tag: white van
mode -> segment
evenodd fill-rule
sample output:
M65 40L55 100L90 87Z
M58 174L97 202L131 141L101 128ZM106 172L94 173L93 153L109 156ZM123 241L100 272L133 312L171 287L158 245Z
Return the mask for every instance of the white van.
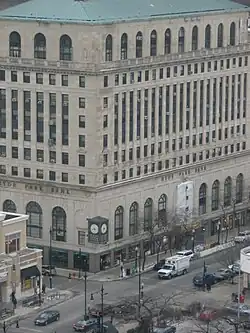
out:
M190 258L188 257L175 255L175 256L166 259L166 263L165 264L158 272L158 278L161 279L170 279L177 276L187 274L190 266Z

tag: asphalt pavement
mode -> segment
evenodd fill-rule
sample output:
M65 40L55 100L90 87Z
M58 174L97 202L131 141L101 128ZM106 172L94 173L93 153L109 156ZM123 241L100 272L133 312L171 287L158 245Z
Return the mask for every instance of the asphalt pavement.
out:
M14 326L8 328L8 333L37 333L41 332L48 333L66 333L73 332L72 324L84 316L84 281L74 280L70 282L64 278L54 277L53 282L56 287L62 289L68 289L78 291L78 295L75 297L53 307L52 308L59 310L61 315L60 320L45 327L38 327L34 325L34 320L38 313L31 313L26 319L20 320L19 329ZM195 274L201 272L203 268L204 260L198 260L193 262L190 271L187 275L177 277L171 280L159 280L156 272L152 271L142 275L142 281L144 284L144 296L155 298L162 296L170 296L177 292L181 292L183 302L189 303L191 293L193 289L192 280ZM104 299L104 303L116 303L127 298L138 295L138 275L133 278L114 282L107 282L103 283L105 294ZM101 300L100 291L102 283L97 281L87 281L87 306L92 307L96 304L100 304ZM221 254L218 256L214 255L205 259L208 270L213 271L222 266L223 255ZM91 293L94 293L94 300L90 301ZM225 251L225 261L228 254Z

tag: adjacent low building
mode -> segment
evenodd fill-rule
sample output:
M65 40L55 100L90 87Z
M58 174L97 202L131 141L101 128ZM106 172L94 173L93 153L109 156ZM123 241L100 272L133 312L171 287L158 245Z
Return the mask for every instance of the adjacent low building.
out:
M42 259L42 250L33 248L31 249L26 247L26 223L28 216L26 215L0 212L0 301L5 302L9 301L9 298L12 291L15 291L17 299L21 297L23 293L29 290L33 290L41 273Z
M250 246L249 246L242 249L240 255L240 261L241 269L243 276L243 284L242 289L245 288L250 288Z

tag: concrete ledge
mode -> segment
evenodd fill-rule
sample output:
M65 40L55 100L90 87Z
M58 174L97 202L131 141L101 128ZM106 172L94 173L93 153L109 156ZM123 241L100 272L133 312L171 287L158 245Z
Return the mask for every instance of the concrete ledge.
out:
M216 252L219 252L232 247L235 246L235 242L234 241L230 241L230 242L225 243L214 247L212 248L201 251L199 257L201 258L211 255Z

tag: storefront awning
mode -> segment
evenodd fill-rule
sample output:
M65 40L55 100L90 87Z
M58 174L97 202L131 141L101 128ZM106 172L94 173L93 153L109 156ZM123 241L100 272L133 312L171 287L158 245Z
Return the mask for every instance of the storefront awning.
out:
M36 267L38 266L31 266L31 267L24 269L21 270L21 278L23 279L27 279L32 277L36 277L40 276L40 272L38 268Z

